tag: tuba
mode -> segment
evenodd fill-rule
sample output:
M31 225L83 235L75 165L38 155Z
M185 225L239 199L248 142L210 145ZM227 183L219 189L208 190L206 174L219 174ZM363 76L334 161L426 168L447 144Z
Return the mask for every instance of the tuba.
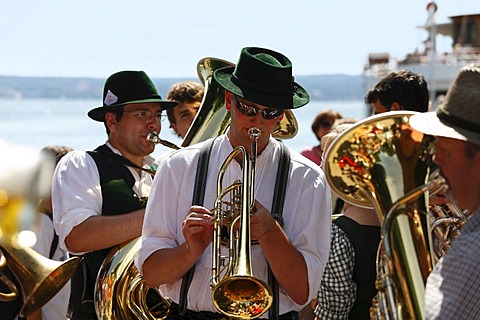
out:
M28 231L23 231L35 223L37 201L49 194L51 179L54 167L52 159L34 157L36 156L13 150L4 150L0 147L3 156L0 163L0 273L8 266L19 282L22 289L22 295L23 305L20 311L20 316L25 317L31 314L36 310L40 308L56 295L70 279L80 264L80 258L74 257L62 262L49 259L36 252L25 244L25 238L32 234ZM0 293L0 301L12 301L19 298L19 291L11 281L1 273L0 278L11 292L7 293ZM28 159L27 163L18 160L22 159Z
M251 267L250 214L254 205L255 161L256 163L257 140L261 133L258 128L250 128L249 133L252 139L250 155L247 159L247 150L242 146L236 147L227 158L221 167L217 179L217 197L213 211L214 215L214 233L212 247L212 271L211 282L213 303L217 310L228 317L244 319L254 319L259 317L269 309L273 301L273 294L271 288L263 281L253 276ZM223 176L229 164L239 155L243 155L243 182L237 181L230 186L224 189L222 185ZM228 256L222 256L222 230L228 230L228 240L224 240L228 248ZM225 272L225 276L219 281L220 274Z
M430 144L433 138L414 131L409 125L409 118L416 112L392 111L364 119L338 136L326 152L324 168L327 180L333 191L344 200L361 207L373 207L381 222L381 241L377 256L377 277L376 286L378 293L372 304L371 317L381 319L421 319L424 314L424 296L426 280L432 268L432 245L429 221L427 217L427 204L428 194L444 183L439 179L429 179L429 167L431 160Z

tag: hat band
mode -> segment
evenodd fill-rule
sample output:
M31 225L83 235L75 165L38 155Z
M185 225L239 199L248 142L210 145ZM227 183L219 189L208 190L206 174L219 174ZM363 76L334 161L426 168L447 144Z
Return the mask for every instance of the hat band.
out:
M292 94L292 88L278 88L270 87L248 81L238 78L237 78L235 74L232 74L232 82L239 86L243 86L248 87L255 90L273 94Z
M480 127L479 125L467 120L460 118L457 116L447 113L441 109L439 108L436 113L438 118L445 124L451 126L459 127L459 128L467 130L474 132L480 133Z

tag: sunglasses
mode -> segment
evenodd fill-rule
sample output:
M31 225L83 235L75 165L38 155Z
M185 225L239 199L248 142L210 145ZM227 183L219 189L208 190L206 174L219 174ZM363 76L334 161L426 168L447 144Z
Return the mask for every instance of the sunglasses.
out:
M237 108L243 115L251 117L255 116L257 113L261 111L261 112L263 119L268 120L272 120L277 118L283 114L285 110L279 109L268 109L260 110L256 107L249 105L246 104L240 101L234 96L233 96Z

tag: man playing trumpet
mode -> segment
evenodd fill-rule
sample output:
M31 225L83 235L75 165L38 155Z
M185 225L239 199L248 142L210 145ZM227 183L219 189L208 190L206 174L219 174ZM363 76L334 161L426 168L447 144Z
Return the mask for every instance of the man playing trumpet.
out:
M248 133L252 126L262 131L256 142L257 155L253 197L254 202L250 224L251 253L254 276L275 288L277 282L279 290L273 290L273 306L261 318L273 317L277 312L281 319L297 319L296 313L315 296L329 252L330 236L330 194L322 171L299 154L272 138L271 134L276 125L283 117L286 109L294 109L309 103L309 97L306 91L293 81L291 61L279 52L261 48L243 48L237 66L217 69L213 77L225 90L225 105L231 116L230 127L226 133L214 139L179 150L163 158L159 165L146 211L142 234L142 246L137 255L136 264L148 285L155 287L159 286L162 293L173 300L169 319L195 319L201 315L209 319L221 319L226 317L217 311L212 300L211 278L213 225L214 216L208 208L213 208L216 197L216 182L219 169L235 147L242 146L252 155L252 139ZM224 182L227 186L236 180L242 178L242 168L245 164L240 161L234 161L225 171ZM192 205L192 194L196 187L195 178L197 174L206 174L203 204ZM211 145L209 158L204 170L197 167L202 147ZM283 181L286 185L285 190L275 188L276 180ZM269 268L276 282L268 280ZM280 159L287 159L283 166L278 170ZM284 195L284 202L276 199L279 195Z

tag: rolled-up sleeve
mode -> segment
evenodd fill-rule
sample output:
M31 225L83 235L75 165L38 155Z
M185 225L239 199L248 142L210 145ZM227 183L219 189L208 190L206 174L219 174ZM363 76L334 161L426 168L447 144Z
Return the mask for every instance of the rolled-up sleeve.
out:
M64 241L73 228L92 216L101 215L102 201L99 173L95 163L93 159L83 151L73 151L64 156L58 164L55 170L52 183L52 197L54 225L56 231L59 237L59 244L61 248L68 251ZM72 252L76 254L81 254L84 252Z

